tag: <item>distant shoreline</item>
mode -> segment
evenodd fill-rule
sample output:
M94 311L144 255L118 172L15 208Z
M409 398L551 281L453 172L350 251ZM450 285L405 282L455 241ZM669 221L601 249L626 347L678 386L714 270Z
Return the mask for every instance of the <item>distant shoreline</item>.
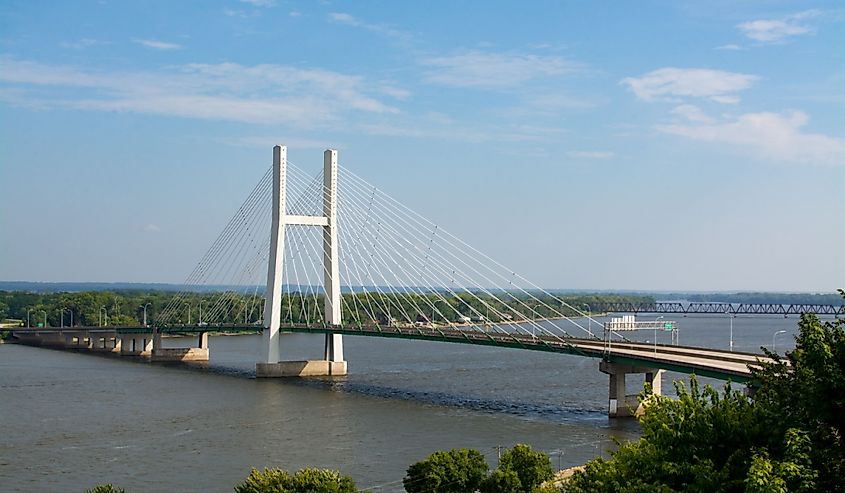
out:
M662 301L715 302L732 302L737 303L748 302L793 304L798 303L839 304L843 302L842 297L834 291L826 292L819 291L793 292L752 290L746 291L735 290L713 291L602 289L543 288L547 293L555 295L639 295L652 296ZM0 291L17 291L39 293L98 291L151 291L180 292L186 287L182 284L170 283L101 282L39 281L0 281ZM210 286L192 287L191 292L203 293L230 290L236 287L224 285L208 285ZM352 291L341 288L345 292ZM245 286L238 286L242 290Z

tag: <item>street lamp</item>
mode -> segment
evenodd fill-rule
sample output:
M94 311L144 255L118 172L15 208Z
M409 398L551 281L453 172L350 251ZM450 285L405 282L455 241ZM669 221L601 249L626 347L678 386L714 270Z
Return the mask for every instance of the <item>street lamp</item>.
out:
M663 317L665 316L659 316L655 318L654 323L654 352L656 355L657 349L657 335L656 337L657 331L657 321L665 318Z
M47 328L47 312L44 310L38 310L44 314L44 320L43 327Z
M772 352L775 353L775 346L776 336L780 334L788 332L785 330L780 330L775 332L774 331L772 338Z
M734 316L733 314L726 311L725 314L727 314L730 318L730 334L729 345L729 349L732 353L734 344L733 343L733 320Z
M31 328L30 317L30 312L34 310L32 308L28 308L27 311L27 327L30 328Z
M151 305L150 301L141 306L143 309L143 326L147 327L147 306Z
M199 303L199 321L198 323L201 327L202 323L202 307L204 302L205 304L205 300L201 300Z
M187 302L186 302L182 305L187 305L188 307L188 317L187 324L190 325L191 323L191 311L192 307L191 303Z
M108 325L108 316L107 309L105 306L101 306L98 314L99 316L99 326L103 326L105 321L105 325ZM105 314L105 317L102 316Z
M60 311L60 326L64 328L64 311L68 311L70 315L70 318L69 327L73 327L73 313L72 309L66 308L61 308Z

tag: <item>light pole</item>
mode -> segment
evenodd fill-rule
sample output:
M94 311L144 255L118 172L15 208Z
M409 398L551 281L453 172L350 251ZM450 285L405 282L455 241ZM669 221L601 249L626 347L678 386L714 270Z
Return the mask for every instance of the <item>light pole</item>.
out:
M187 324L190 325L191 323L191 311L192 307L191 303L186 302L182 305L187 305L188 307L188 317Z
M657 331L657 321L665 318L663 317L665 316L660 316L655 318L654 322L654 352L656 355L657 349L657 335L656 337Z
M105 306L101 306L99 312L99 322L100 326L107 325L108 325L108 315L107 310ZM103 314L105 314L105 317L103 317Z
M73 327L73 313L72 309L66 308L61 308L60 311L60 326L64 328L64 321L63 314L64 316L64 311L68 311L69 312L70 318L69 327Z
M775 348L776 336L780 334L788 332L785 330L780 330L775 332L774 331L772 338L772 352L776 354Z
M725 314L727 314L730 318L730 328L729 345L729 349L732 353L734 344L733 343L733 321L734 315L726 310Z
M47 328L47 312L44 310L38 310L44 314L44 318L43 327Z
M147 324L147 306L148 306L152 304L149 302L141 306L143 309L143 324L146 328Z
M34 309L28 308L27 311L27 327L30 328L31 328L30 317L30 312Z
M198 323L201 327L202 323L202 307L205 300L201 300L199 303L199 321Z
M588 332L591 337L593 336L591 329L591 319L592 321L591 314L591 308L589 304L587 303L583 303L583 305L587 307L588 313L587 318L588 316Z

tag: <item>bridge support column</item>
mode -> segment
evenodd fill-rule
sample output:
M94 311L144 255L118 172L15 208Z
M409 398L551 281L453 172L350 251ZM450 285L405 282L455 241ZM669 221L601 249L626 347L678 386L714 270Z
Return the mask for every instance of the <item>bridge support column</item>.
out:
M36 339L41 345L49 347L62 348L67 346L67 342L65 336L61 334L45 334L39 335Z
M325 319L329 325L342 325L338 245L337 226L337 186L338 164L337 151L332 149L324 151L324 170L323 213L327 220L327 224L323 227L324 275L324 309ZM330 367L334 367L346 375L346 364L344 360L342 334L326 334L324 359L330 363Z
M133 354L134 350L134 343L133 339L131 335L119 335L119 342L120 354L121 356Z
M101 334L89 335L89 340L88 347L90 351L95 352L102 352L107 351L106 347L106 338Z
M337 206L337 151L325 150L324 157L323 217L286 216L286 146L275 146L273 152L273 188L272 221L264 319L265 323L261 345L261 355L256 367L256 377L273 377L335 376L347 374L347 365L343 358L342 334L326 334L324 360L296 361L280 362L280 346L281 304L285 234L286 224L299 224L323 227L324 244L323 248L324 258L325 320L328 325L341 325L341 306L336 214Z
M152 334L142 334L138 336L139 346L141 349L140 355L143 357L151 357L152 352L153 340Z
M120 354L130 356L150 357L152 353L153 339L152 334L126 334L120 336Z
M661 395L662 389L662 375L664 371L659 369L639 367L624 364L602 361L599 368L601 372L609 375L609 396L608 417L629 417L641 415L645 410L646 403L639 403L638 394L628 395L626 388L626 374L645 374L645 383L650 384L652 395Z

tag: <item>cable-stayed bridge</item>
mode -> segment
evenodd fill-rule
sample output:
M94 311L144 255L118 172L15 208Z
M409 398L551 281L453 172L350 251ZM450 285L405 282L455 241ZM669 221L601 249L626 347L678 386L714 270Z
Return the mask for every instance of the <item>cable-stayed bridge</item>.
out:
M637 410L636 396L626 395L625 374L642 373L656 394L660 392L660 374L666 369L744 382L752 376L749 367L766 360L764 356L711 349L640 343L627 340L623 331L603 324L585 312L535 284L416 213L338 163L337 151L325 150L322 171L314 175L288 162L286 147L275 146L271 165L187 278L182 289L157 316L153 324L134 327L83 327L16 330L15 336L29 343L147 356L155 360L208 361L207 332L262 332L256 367L257 377L345 375L348 369L343 350L343 335L403 338L561 353L600 358L600 370L610 375L609 415L626 415ZM324 359L308 361L280 361L280 331L325 334ZM162 348L162 334L199 334L197 348ZM229 286L195 308L193 295L209 286Z

